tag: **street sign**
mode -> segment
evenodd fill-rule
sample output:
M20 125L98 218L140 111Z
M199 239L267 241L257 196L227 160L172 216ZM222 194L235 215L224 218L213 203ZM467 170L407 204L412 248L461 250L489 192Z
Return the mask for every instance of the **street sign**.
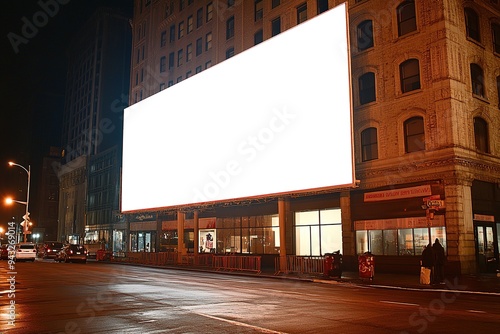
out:
M439 207L437 208L444 206L444 201L442 200L428 200L427 203L426 203L429 208L434 207Z

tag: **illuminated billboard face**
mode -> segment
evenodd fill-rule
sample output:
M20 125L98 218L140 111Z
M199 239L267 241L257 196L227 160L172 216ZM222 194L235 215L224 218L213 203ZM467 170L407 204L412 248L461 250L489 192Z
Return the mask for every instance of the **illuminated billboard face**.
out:
M122 211L128 211L175 207L314 191L354 185L347 29L345 5L341 5L280 34L213 67L127 108L124 115L122 194Z

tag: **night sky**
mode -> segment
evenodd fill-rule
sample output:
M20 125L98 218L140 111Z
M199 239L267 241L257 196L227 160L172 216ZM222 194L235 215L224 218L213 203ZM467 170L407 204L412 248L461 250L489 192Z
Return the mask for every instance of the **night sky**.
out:
M133 0L3 0L0 13L1 34L0 62L1 84L0 153L0 227L6 227L6 223L14 216L20 221L25 208L21 203L10 207L4 206L4 198L11 195L15 200L26 201L27 174L20 168L8 166L7 161L13 161L26 167L31 164L30 211L34 217L37 182L42 157L48 154L50 146L61 147L61 136L62 116L64 108L65 79L67 68L66 49L68 42L99 5L121 7L127 14L132 15Z

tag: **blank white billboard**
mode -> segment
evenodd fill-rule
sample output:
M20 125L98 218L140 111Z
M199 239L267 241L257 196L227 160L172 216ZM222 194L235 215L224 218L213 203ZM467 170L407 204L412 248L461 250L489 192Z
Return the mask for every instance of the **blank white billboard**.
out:
M122 212L166 208L323 190L355 185L353 155L350 92L350 74L346 6L343 4L280 34L126 109L124 115L122 194Z

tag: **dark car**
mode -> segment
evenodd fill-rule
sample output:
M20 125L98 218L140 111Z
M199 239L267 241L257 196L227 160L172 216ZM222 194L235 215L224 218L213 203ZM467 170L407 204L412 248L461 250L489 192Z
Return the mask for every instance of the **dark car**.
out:
M40 249L41 257L45 259L49 258L54 259L55 258L57 253L62 250L63 246L63 243L54 241L47 241L49 242L45 242L41 250Z
M0 250L0 259L5 260L9 259L8 258L9 252L9 248L8 250L9 245L7 244L2 244Z
M87 250L82 245L68 244L63 246L62 250L58 252L54 260L58 262L81 262L86 263L87 259Z

